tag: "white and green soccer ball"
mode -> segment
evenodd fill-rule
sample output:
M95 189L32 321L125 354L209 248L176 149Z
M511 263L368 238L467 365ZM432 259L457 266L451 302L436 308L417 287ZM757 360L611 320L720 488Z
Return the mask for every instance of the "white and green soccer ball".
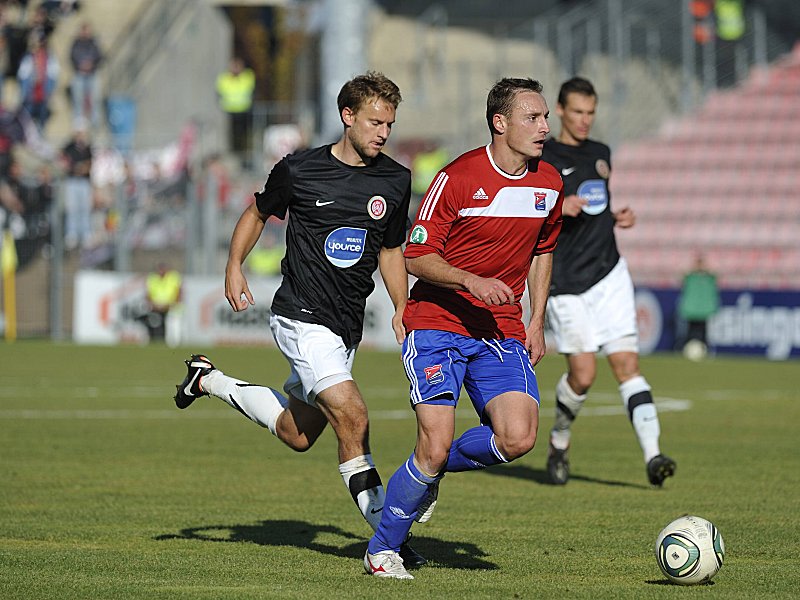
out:
M711 522L698 516L685 515L669 523L658 535L655 546L655 552L658 565L665 576L673 582L682 585L692 585L706 583L714 577L722 566L725 552L725 547L721 534Z
M706 344L699 340L690 340L683 346L683 353L684 357L693 362L699 362L706 358L708 354L708 349Z

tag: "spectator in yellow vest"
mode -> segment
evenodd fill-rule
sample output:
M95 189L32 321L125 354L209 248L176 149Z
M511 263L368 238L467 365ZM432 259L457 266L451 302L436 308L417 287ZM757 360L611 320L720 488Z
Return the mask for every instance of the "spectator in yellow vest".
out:
M175 334L179 334L175 330L174 323L182 297L182 278L179 272L170 268L164 263L159 263L156 270L148 275L146 284L147 298L149 312L146 317L145 324L148 329L151 341L167 339L168 343L172 341Z
M246 67L242 57L233 57L229 64L229 68L218 76L216 83L216 89L221 110L229 115L229 140L230 150L238 154L246 153L250 147L249 143L253 97L255 86L255 76L253 70Z
M746 21L744 11L744 5L742 0L716 0L714 8L717 22L717 35L721 40L730 41L736 41L742 38L746 29Z

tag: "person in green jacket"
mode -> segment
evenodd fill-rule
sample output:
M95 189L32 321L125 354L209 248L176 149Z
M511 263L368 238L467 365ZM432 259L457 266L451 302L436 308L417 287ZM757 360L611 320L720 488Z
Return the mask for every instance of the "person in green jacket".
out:
M703 254L697 254L693 268L684 277L678 304L678 316L686 325L686 334L683 350L685 357L698 361L707 355L707 321L718 311L720 304L720 299L716 276L707 268Z

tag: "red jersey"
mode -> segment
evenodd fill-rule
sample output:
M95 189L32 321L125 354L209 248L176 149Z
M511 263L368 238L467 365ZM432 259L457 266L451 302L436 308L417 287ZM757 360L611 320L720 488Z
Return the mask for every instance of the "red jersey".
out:
M521 320L522 309L520 304L533 256L553 252L561 228L563 195L561 177L553 166L543 161L531 161L523 175L509 175L496 166L487 146L465 153L447 166L435 177L422 201L404 253L408 259L436 252L452 266L482 277L500 279L513 290L516 300L515 305L488 306L465 291L448 289L419 280L413 286L403 319L406 330L429 329L448 331L475 338L497 339L516 338L525 342L525 328Z

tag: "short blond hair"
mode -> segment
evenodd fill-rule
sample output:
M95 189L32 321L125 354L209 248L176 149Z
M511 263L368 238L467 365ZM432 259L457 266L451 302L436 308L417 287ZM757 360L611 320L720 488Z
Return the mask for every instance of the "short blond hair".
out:
M344 84L338 95L337 102L340 115L344 108L349 108L356 112L371 99L378 98L390 104L396 109L402 99L400 91L397 85L382 73L374 71L369 71L364 74L355 77Z

